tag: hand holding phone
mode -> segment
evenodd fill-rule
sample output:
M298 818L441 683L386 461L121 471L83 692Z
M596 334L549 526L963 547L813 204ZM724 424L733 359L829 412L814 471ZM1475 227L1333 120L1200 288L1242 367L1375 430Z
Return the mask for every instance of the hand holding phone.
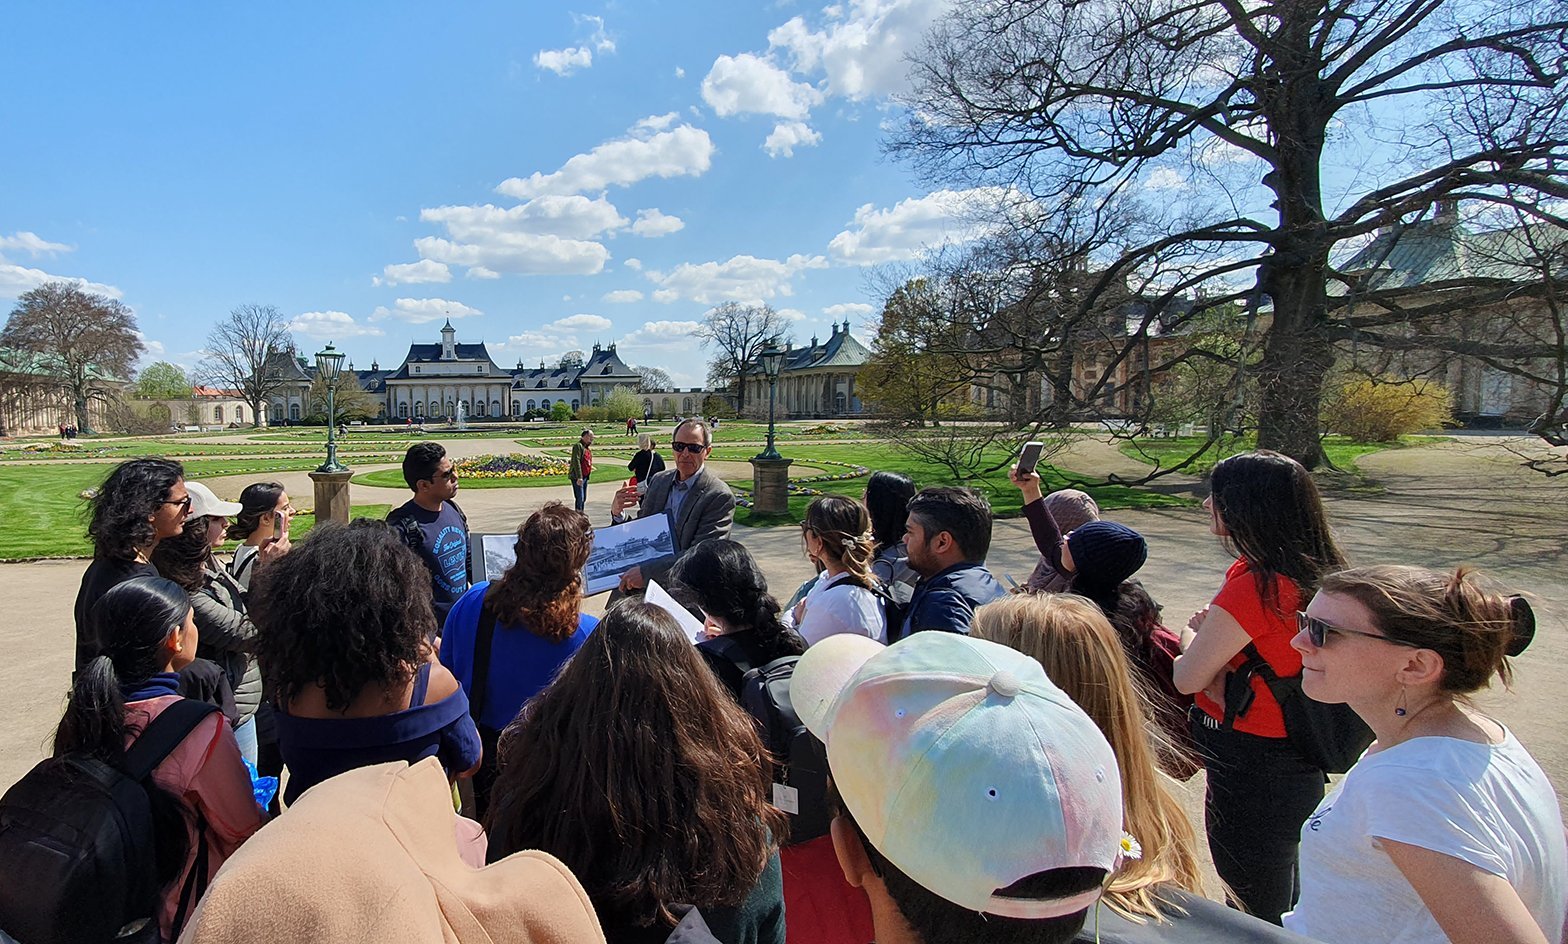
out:
M1017 470L1022 476L1035 473L1038 462L1043 450L1043 443L1038 441L1028 441L1022 447L1017 465Z

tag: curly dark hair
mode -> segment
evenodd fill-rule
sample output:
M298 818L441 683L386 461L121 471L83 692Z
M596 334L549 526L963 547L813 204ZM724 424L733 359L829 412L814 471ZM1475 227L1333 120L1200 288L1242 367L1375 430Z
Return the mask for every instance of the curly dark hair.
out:
M209 518L205 516L187 517L179 535L159 541L150 558L160 575L172 580L189 592L199 591L207 584L203 569L211 559L212 551L207 532Z
M550 502L530 516L518 529L515 547L516 563L500 580L490 584L485 601L502 621L523 627L551 643L562 643L578 628L583 586L582 571L592 549L593 530L587 516L558 502Z
M226 532L226 537L231 540L243 541L249 538L258 528L263 515L273 514L279 498L285 491L284 486L276 482L261 482L249 485L242 491L239 500L244 509L233 519Z
M708 614L724 621L732 631L754 630L760 645L770 659L805 653L806 641L782 622L780 604L769 592L765 575L747 548L735 540L714 538L699 543L678 560L671 573L672 590L683 603L695 605Z
M264 568L258 568L249 595L249 614L257 627L256 653L269 686L284 704L312 686L323 686L328 709L341 712L371 683L393 687L406 684L429 653L427 639L438 630L430 601L429 574L420 560L384 522L360 518L347 525L324 523L292 550Z
M444 447L439 443L431 441L423 441L410 446L406 453L402 463L402 473L405 481L410 489L417 493L417 484L421 481L432 481L442 460L447 455Z
M485 819L491 863L521 849L542 849L562 860L583 885L605 924L674 927L673 903L690 903L702 909L740 905L755 885L786 828L785 815L770 804L766 791L771 766L750 716L723 689L670 615L653 605L631 600L616 604L550 686L533 698L501 737L499 774Z
M113 469L91 498L87 535L94 545L94 556L106 558L133 558L138 550L153 543L156 533L150 519L168 497L174 486L183 479L183 465L177 461L160 458L138 458L121 463Z

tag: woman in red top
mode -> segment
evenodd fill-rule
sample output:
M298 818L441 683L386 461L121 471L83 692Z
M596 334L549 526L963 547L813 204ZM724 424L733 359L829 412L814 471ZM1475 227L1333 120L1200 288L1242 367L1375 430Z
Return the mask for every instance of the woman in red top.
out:
M1208 770L1205 804L1207 837L1217 873L1229 886L1232 903L1277 925L1298 891L1296 871L1300 829L1322 798L1326 775L1288 742L1281 710L1262 678L1254 676L1248 689L1230 674L1244 663L1251 645L1281 678L1301 675L1301 657L1289 644L1297 630L1294 613L1306 606L1322 577L1347 564L1331 534L1318 490L1308 472L1296 461L1268 450L1227 457L1211 473L1211 496L1203 502L1211 516L1211 530L1237 558L1212 602L1192 618L1184 638L1184 654L1175 661L1172 680L1180 691L1196 695L1191 728Z

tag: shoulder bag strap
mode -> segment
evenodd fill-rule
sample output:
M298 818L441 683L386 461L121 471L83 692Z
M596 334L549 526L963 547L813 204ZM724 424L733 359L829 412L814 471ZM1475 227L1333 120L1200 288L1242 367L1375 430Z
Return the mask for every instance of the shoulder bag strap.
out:
M210 714L218 710L214 704L183 698L166 707L140 734L127 752L120 766L121 771L128 777L140 783Z
M205 820L198 811L196 815L196 828L194 840L196 844L194 861L181 890L179 901L172 925L172 932L178 938L186 921L208 887L209 855Z
M753 669L752 665L743 646L736 642L723 636L719 636L709 641L710 648L727 660L736 665L743 676Z
M476 637L472 678L469 696L470 713L477 723L484 708L487 695L489 670L497 618L490 604L486 601L482 603Z

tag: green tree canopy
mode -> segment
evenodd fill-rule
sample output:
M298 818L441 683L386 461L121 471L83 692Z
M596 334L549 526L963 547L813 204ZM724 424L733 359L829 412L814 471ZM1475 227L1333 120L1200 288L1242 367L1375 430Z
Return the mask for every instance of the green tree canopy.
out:
M134 396L139 399L152 400L182 399L192 396L193 389L189 378L183 369L177 365L164 361L159 361L150 365L139 373L134 389Z

